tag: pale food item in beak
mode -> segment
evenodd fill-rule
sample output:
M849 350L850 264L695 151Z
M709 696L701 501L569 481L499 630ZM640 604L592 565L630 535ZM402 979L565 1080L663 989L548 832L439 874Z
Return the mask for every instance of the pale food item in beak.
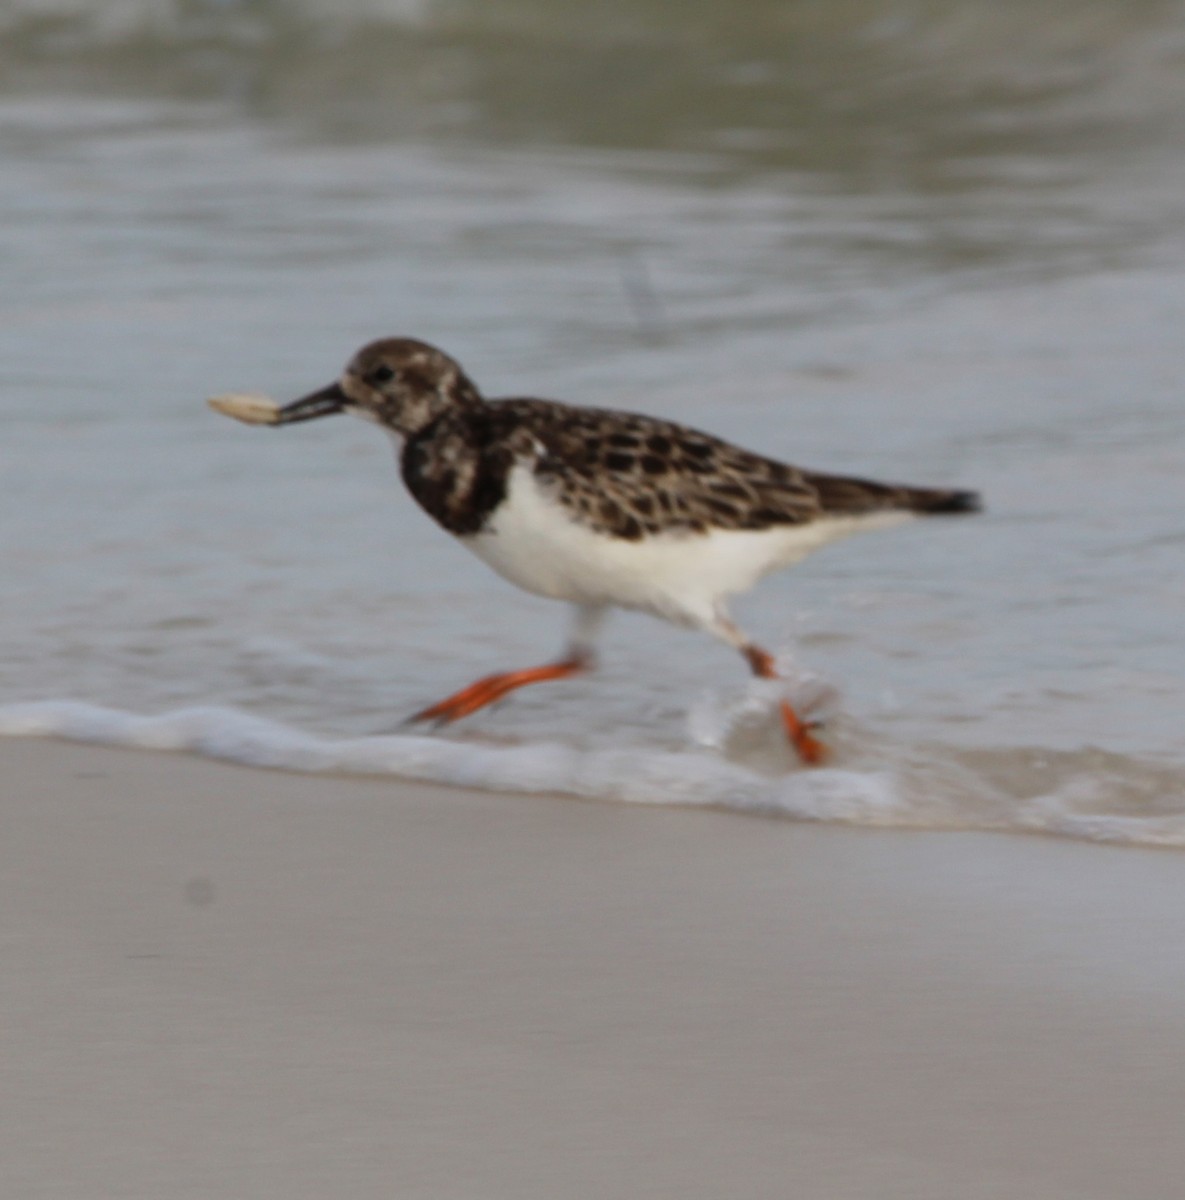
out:
M277 401L265 395L252 393L226 393L209 398L208 403L211 408L218 412L250 425L265 425L278 423L281 406Z

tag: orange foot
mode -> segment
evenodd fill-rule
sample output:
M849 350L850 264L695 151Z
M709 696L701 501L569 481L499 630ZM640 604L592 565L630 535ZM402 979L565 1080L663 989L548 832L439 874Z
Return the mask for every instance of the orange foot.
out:
M588 663L584 660L574 659L538 667L492 675L481 679L447 698L409 717L409 723L430 720L446 723L465 717L494 702L513 691L531 684L568 677L586 670Z
M820 765L826 761L829 755L828 748L814 737L812 733L813 725L802 721L788 702L783 700L780 705L783 721L788 737L802 761L809 766Z
M827 747L813 736L814 725L801 719L787 700L782 700L779 706L788 738L802 762L808 765L821 765L830 755ZM773 656L756 646L750 645L744 648L743 652L753 671L758 677L774 679L779 678Z

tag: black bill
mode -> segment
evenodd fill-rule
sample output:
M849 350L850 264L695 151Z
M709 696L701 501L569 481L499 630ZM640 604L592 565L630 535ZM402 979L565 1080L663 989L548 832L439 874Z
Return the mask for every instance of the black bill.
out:
M280 408L273 423L279 425L295 423L342 412L348 401L338 382L334 382L328 386L290 403Z

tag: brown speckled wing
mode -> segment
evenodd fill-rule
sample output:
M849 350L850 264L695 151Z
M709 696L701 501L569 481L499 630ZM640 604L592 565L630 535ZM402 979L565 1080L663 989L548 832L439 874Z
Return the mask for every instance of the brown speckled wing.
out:
M797 469L741 449L703 432L641 414L572 407L542 400L513 399L493 402L491 407L524 424L545 451L535 459L536 474L579 521L597 530L630 540L661 532L704 532L711 528L759 530L782 524L802 524L823 515L817 492Z

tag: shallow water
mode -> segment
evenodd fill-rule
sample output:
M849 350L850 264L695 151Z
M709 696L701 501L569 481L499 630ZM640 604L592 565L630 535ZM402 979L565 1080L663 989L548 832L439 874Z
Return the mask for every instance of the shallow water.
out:
M786 5L751 1L723 27L714 6L691 6L675 23L661 6L450 5L16 4L0 16L0 226L7 255L0 299L0 730L163 745L296 768L368 771L625 799L717 805L855 822L1048 830L1132 842L1185 842L1185 737L1180 728L1183 474L1180 52L1185 6L1061 3L1035 17L1020 6ZM832 546L737 604L740 623L782 654L796 696L829 691L833 770L799 772L778 737L771 687L752 683L729 650L631 614L610 622L598 675L521 693L495 710L433 737L396 733L403 716L486 671L545 660L563 642L566 612L506 586L434 528L402 492L385 438L345 418L278 432L245 429L208 413L205 395L238 388L292 397L330 380L360 341L401 331L447 347L490 394L533 393L667 414L806 466L983 489L989 512L975 520L920 523Z

